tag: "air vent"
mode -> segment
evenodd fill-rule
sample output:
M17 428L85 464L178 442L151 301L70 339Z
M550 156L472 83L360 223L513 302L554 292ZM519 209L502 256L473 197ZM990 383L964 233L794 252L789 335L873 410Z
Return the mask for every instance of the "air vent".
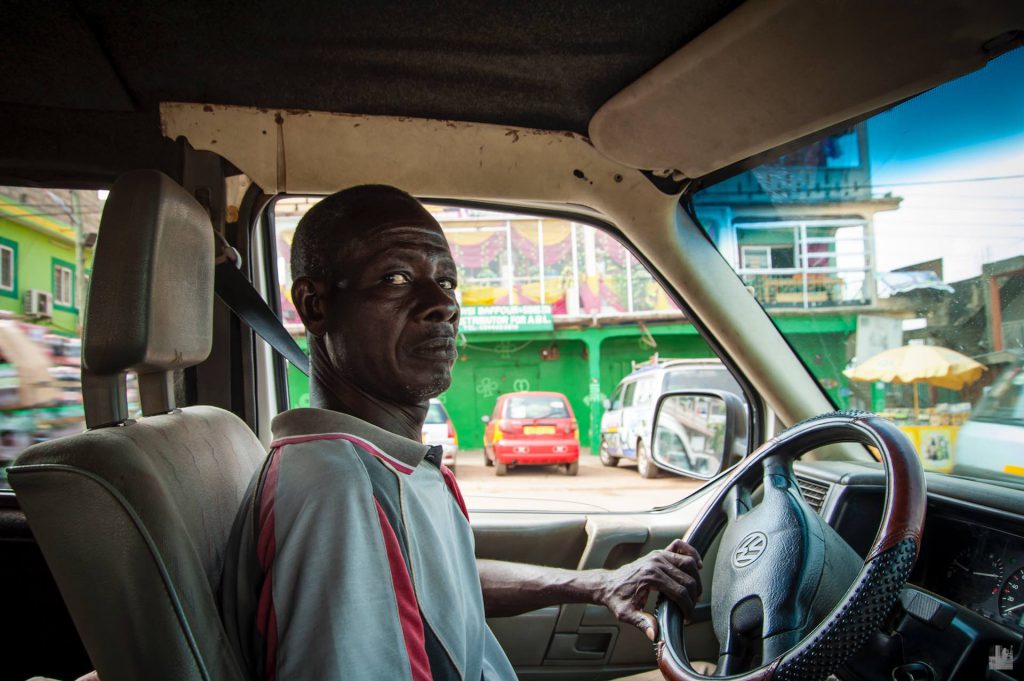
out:
M814 510L820 514L822 508L829 489L828 485L809 480L801 477L797 477L797 483L805 500Z

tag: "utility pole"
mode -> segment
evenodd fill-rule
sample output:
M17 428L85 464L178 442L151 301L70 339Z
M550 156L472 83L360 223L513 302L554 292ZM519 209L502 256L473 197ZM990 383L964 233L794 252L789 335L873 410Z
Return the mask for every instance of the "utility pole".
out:
M80 200L78 190L70 190L71 220L73 229L75 246L75 277L73 287L73 297L72 301L77 311L76 320L76 330L81 336L84 314L84 257L82 219Z

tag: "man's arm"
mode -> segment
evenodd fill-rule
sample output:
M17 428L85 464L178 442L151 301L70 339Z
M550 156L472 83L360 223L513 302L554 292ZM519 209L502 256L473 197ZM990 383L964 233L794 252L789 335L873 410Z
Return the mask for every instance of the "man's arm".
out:
M658 591L678 604L686 617L690 616L701 593L699 570L702 566L698 552L681 540L676 540L664 550L654 551L623 567L613 570L600 569L579 571L492 560L477 560L487 617L511 616L553 605L568 603L604 604L620 620L636 626L653 641L656 633L654 617L643 610L651 591Z

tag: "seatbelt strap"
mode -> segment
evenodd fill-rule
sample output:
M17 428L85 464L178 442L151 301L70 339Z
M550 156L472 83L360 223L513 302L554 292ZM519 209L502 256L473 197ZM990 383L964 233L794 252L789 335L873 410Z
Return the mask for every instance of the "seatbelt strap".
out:
M309 375L309 359L288 332L275 314L237 267L236 260L229 257L218 257L215 269L215 292L222 302L226 305L258 335L303 373ZM233 255L237 258L237 252Z

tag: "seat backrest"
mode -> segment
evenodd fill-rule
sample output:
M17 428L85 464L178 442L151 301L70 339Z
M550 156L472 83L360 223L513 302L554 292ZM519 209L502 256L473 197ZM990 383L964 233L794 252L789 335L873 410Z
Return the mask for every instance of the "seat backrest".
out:
M9 470L9 479L88 652L103 681L169 680L233 681L244 677L219 618L216 595L229 533L248 485L266 453L251 430L233 414L213 407L174 408L173 372L205 360L211 348L215 235L205 210L181 187L157 171L136 171L122 176L112 188L101 221L85 325L83 391L88 431L30 447ZM143 418L128 419L126 371L137 371Z

